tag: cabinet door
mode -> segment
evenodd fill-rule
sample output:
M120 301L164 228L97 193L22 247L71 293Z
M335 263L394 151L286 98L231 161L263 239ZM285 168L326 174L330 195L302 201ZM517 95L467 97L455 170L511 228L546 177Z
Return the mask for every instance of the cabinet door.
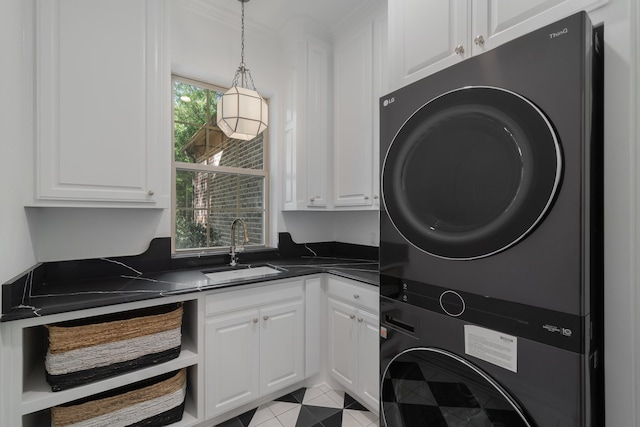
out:
M355 307L348 305L332 299L328 299L328 366L330 374L340 383L350 390L356 390L358 335L358 324L355 319L357 311ZM379 354L377 348L375 354Z
M308 207L326 207L328 203L328 186L330 169L328 155L329 151L331 122L330 120L329 107L330 94L329 89L330 57L329 46L323 43L310 41L307 46L307 85L306 96L307 112L306 129L307 153L306 166Z
M374 206L379 207L380 203L380 107L378 100L389 92L388 55L388 22L387 14L383 13L375 17L373 21L373 98L372 102L373 110L372 118L373 120L373 171L372 176L373 180L372 185L373 202Z
M510 40L530 32L580 10L591 10L608 2L608 0L529 0L525 2L519 2L511 0L481 0L472 2L472 51L474 55L493 48Z
M449 1L435 0L394 0L389 2L389 42L392 91L460 61L470 54L469 47L468 2L464 0Z
M377 408L379 404L379 391L380 387L379 368L379 317L369 312L360 310L357 315L357 319L359 324L359 346L358 367L358 395L363 401L373 408Z
M346 38L336 43L335 50L335 112L334 116L335 128L334 163L334 206L372 205L373 161L373 126L372 121L373 111L373 82L372 78L373 66L373 27L370 23L360 27Z
M259 366L260 362L259 347L259 336L260 314L257 309L240 311L211 318L206 321L205 330L206 338L205 383L206 417L210 418L243 404L259 398Z
M163 49L163 28L164 2L149 0L113 0L107 1L51 0L36 2L37 14L36 81L37 92L36 115L36 204L106 202L141 207L164 207L168 200L162 187L162 163L169 158L163 155L170 141L168 105L170 93Z
M260 309L260 386L261 396L304 379L304 318L303 301L299 300L290 303L278 304Z
M299 23L284 33L284 45L287 47L283 55L285 65L284 86L284 132L283 136L284 148L283 168L284 188L284 210L313 210L326 208L329 200L331 166L329 162L331 139L330 91L331 77L331 51L330 44L322 38L311 36L304 31L305 23Z

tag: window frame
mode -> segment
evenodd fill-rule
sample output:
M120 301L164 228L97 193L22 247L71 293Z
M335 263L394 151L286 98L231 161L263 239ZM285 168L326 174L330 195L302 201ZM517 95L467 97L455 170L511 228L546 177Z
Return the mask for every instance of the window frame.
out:
M177 210L176 179L177 171L181 171L228 174L258 177L263 177L263 240L263 245L251 245L246 247L244 251L258 250L268 248L270 243L270 203L269 192L270 186L269 161L269 140L267 130L263 134L263 169L256 169L240 168L225 166L180 162L175 160L175 112L173 99L174 95L174 82L179 82L222 93L226 92L230 88L227 88L195 79L172 73L171 78L171 197L171 252L173 257L199 256L203 254L225 254L230 251L226 246L221 246L204 248L176 249L176 222ZM268 105L270 99L264 98ZM231 230L231 224L229 224L229 234Z

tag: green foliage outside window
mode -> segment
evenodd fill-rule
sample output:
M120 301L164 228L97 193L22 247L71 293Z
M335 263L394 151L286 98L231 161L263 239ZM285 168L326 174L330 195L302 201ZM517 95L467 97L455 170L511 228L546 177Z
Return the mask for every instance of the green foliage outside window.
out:
M250 229L250 245L265 245L265 180L267 175L264 162L264 139L263 134L250 141L229 140L215 124L217 100L222 96L222 89L218 91L185 79L176 78L173 82L173 104L175 189L174 198L175 228L174 241L176 250L220 248L229 245L231 221L236 218L244 218ZM247 168L253 172L247 173Z

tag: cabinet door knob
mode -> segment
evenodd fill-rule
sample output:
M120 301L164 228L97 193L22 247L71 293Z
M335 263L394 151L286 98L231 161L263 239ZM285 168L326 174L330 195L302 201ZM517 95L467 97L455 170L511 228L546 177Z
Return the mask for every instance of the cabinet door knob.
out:
M378 200L379 198L379 196L378 195L374 195L374 200Z
M350 317L350 319L355 319L356 316L353 314L351 314Z
M265 320L265 321L269 319L269 316L265 315L264 317L263 315L263 320Z
M474 39L474 43L479 46L483 46L485 41L482 35L477 35Z
M358 322L360 323L363 322L363 318L358 318Z
M257 318L253 318L253 323L258 323L259 319Z
M354 294L354 298L357 299L360 297L358 294Z
M313 203L315 200L315 198L310 198L310 202Z
M369 200L369 196L364 196L364 200Z
M465 50L463 46L461 45L457 45L454 50L454 53L460 55L464 54Z
M148 196L152 196L156 193L152 190L148 190L148 193L147 191Z

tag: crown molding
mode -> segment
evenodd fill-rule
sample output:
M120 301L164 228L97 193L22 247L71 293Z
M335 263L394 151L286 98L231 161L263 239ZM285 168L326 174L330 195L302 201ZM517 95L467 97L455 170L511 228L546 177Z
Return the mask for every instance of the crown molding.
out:
M175 4L185 9L212 20L219 24L227 26L234 29L241 30L241 22L239 9L234 11L217 7L214 6L205 0L174 0ZM250 16L245 16L245 25L245 32L263 35L267 35L271 37L277 37L277 32L266 26L252 20Z
M335 37L342 33L346 32L355 25L360 22L365 18L375 15L383 6L386 10L387 5L387 1L394 1L392 0L370 0L357 9L352 13L346 16L340 21L330 28L331 34Z

